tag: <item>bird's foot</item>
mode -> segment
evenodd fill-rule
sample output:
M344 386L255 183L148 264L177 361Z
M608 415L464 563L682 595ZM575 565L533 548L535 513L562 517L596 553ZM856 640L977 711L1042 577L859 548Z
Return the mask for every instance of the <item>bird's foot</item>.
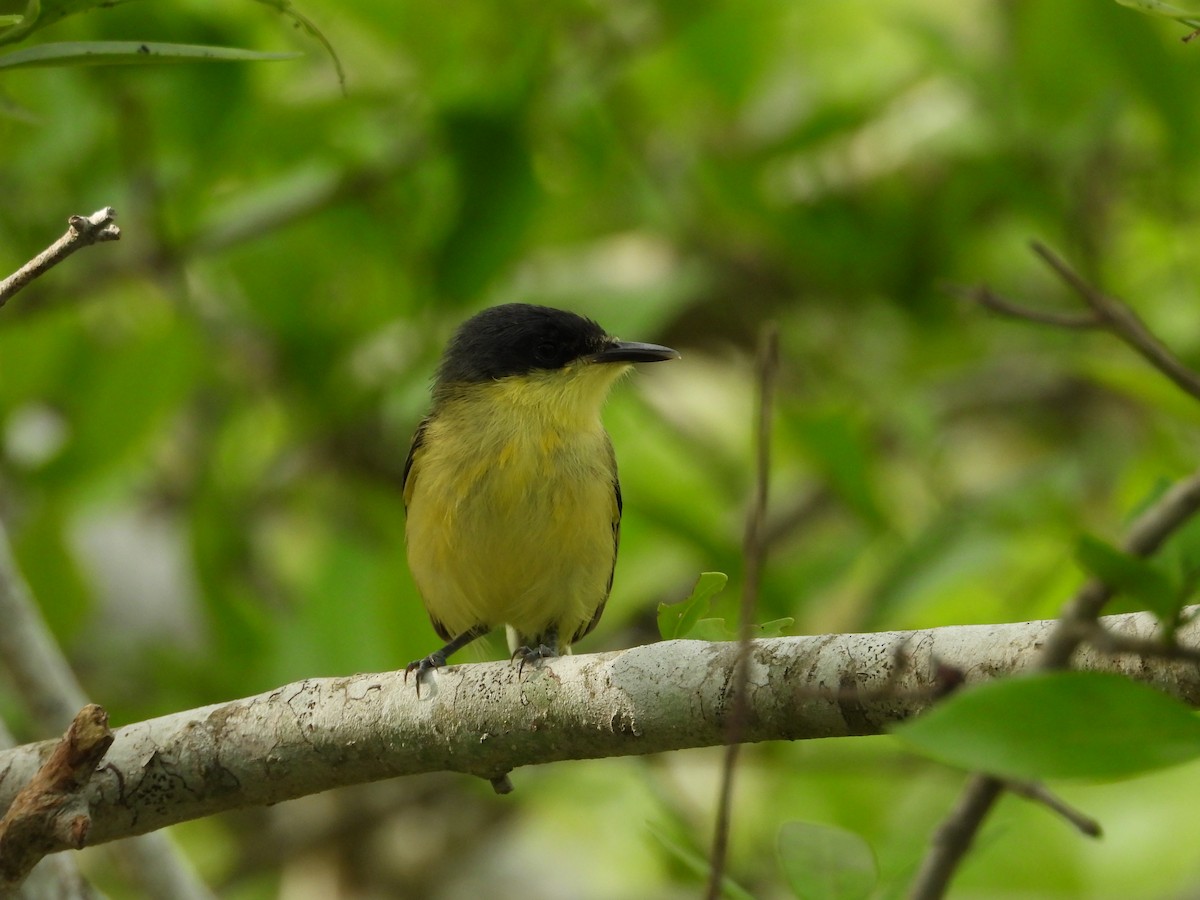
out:
M410 662L405 668L404 680L406 684L409 673L416 671L415 681L417 697L420 698L421 680L425 673L436 669L446 664L446 654L442 651L437 651L421 659Z
M521 661L518 667L518 676L520 676L526 664L535 664L545 659L557 657L559 655L556 648L545 643L541 643L534 647L526 646L517 647L510 658L510 662L520 657Z

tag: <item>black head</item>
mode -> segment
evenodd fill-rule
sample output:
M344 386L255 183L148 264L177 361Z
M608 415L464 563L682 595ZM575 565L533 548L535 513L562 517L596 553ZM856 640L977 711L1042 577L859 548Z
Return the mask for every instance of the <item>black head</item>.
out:
M597 323L574 313L536 305L512 303L486 309L466 321L458 330L446 349L438 373L438 382L444 384L480 382L529 373L533 371L558 369L577 359L594 356L611 345L611 339Z

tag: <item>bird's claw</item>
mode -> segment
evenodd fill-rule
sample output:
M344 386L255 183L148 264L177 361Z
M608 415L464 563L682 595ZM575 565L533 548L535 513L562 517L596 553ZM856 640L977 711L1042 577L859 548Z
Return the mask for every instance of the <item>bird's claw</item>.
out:
M523 646L516 649L510 658L510 663L520 655L521 661L518 667L518 676L522 675L525 664L533 664L545 659L556 657L558 653L556 649L543 643L535 647Z
M444 657L437 653L433 653L419 660L412 661L405 667L404 682L407 683L409 673L416 671L415 682L417 698L420 699L421 680L425 673L443 666L446 662Z

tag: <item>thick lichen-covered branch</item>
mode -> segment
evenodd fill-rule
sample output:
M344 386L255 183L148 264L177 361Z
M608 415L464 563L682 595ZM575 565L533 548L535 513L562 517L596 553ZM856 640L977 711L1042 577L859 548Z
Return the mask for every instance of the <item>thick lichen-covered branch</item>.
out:
M272 803L345 785L444 769L495 779L519 766L574 759L635 755L723 744L738 643L671 641L617 652L559 658L523 672L505 662L452 666L437 672L419 698L400 672L305 680L256 696L119 727L103 765L83 792L92 815L88 843L104 842L231 809ZM928 706L949 666L969 684L1032 668L1053 621L896 632L783 638L754 641L751 649L744 742L874 734ZM1192 704L1200 706L1200 672L1186 662L1107 655L1085 648L1076 656L1080 666L1115 671L1150 682ZM42 762L48 746L40 743L0 753L0 809L6 808ZM1145 641L1157 633L1155 619L1142 613L1104 619L1114 633ZM1200 646L1200 626L1189 625L1177 635L1182 646Z

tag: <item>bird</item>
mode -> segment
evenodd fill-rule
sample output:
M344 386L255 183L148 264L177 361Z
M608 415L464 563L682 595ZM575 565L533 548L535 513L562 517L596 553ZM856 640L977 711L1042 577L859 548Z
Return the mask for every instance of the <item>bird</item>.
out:
M427 614L444 647L406 665L405 679L414 671L418 698L425 673L445 665L450 655L496 628L505 626L513 661L521 657L520 667L561 654L595 628L611 591L618 549L623 503L613 444L601 421L601 411L613 384L636 364L678 359L679 352L661 345L618 340L591 319L569 311L525 303L509 303L485 309L462 323L447 345L434 378L430 411L417 426L403 471L407 561Z

